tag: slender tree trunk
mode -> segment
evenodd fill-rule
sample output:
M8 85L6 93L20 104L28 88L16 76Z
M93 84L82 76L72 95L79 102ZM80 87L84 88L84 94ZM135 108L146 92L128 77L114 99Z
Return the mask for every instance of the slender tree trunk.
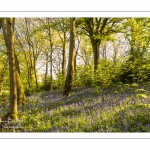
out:
M33 65L34 74L36 85L36 91L38 91L39 85L38 87L38 82L36 69L36 64L34 60L34 67Z
M101 52L102 55L102 59L103 57L106 61L107 58L106 47L106 46L107 45L103 45L102 50L102 54Z
M32 44L30 43L32 48L33 58L33 68L35 81L36 89L37 92L39 87L38 84L38 82L36 68L36 64L37 60L36 51L35 53L36 49L33 44L32 42Z
M25 22L26 26L25 25L26 29L26 38L29 48L29 52L28 50L29 56L29 60L27 64L28 64L28 89L33 88L33 83L32 85L33 81L33 76L35 76L34 69L34 60L35 62L34 58L35 59L33 54L34 54L33 50L34 52L34 47L32 42L30 38L30 23L27 22L29 22L27 18L25 18ZM25 54L26 57L27 55ZM27 57L26 58L27 61Z
M75 43L75 18L70 18L70 42L69 53L69 57L68 68L66 80L65 84L64 93L65 95L70 96L72 87L72 83L74 71L74 59Z
M50 19L48 18L47 17L48 29L49 40L50 46L50 90L54 89L53 88L53 84L52 83L53 77L52 72L53 74L52 65L52 59L53 49L53 45L51 32L50 23Z
M47 53L46 55L45 68L45 77L44 81L45 87L47 85L47 81L48 71L48 57L49 57Z
M31 88L31 68L29 64L29 62L27 62L27 68L28 72L27 76L27 80L28 86L27 84L27 89Z
M23 50L23 51L24 54L27 67L27 89L31 88L31 80L30 82L31 78L31 70L30 63L31 65L30 58L28 61L28 59L26 51ZM22 48L23 49L23 45Z
M62 68L62 74L65 78L66 72L66 45L65 38L65 34L64 32L64 36L63 49L63 55Z
M65 78L66 74L66 33L64 31L63 36L63 41L62 39L63 45L63 52L62 57L63 55L62 68L62 74Z
M52 67L52 53L53 45L51 43L51 48L50 61L50 90L54 89L53 88L53 82L52 84L53 80L52 82L53 78L53 74L52 76L53 72Z
M33 62L32 64L31 62L33 69L34 75L36 88L36 91L38 91L38 82L36 69L37 55L36 57L35 47L34 47L33 43L30 42L29 44L30 44L32 48ZM32 63L32 60L31 61Z
M74 59L74 76L76 79L76 62L79 49L80 41L79 37L78 39L78 43L75 54Z
M38 91L38 81L37 77L36 66L37 58L35 53L35 49L33 45L30 43L32 46L31 45L32 49L33 60L31 60L31 67L33 71L34 77L35 79L36 91ZM32 80L32 72L31 75L30 79ZM33 62L32 63L32 61L33 61Z
M16 69L15 58L14 41L14 20L16 19L12 18L3 18L2 25L4 38L5 40L5 42L7 49L9 64L10 81L10 103L9 107L8 116L9 116L14 120L18 119L17 118L18 111L17 106L17 91L16 74Z

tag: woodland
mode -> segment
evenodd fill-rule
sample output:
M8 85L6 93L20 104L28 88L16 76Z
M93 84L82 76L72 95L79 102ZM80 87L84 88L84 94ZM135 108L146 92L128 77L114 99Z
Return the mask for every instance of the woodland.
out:
M91 18L54 18L40 18L0 18L0 132L150 132L150 18L121 18L105 17L99 18L95 17Z

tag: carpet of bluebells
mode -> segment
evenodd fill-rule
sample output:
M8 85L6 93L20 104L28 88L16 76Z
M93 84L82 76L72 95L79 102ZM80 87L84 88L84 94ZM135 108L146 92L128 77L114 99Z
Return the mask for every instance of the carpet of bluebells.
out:
M27 99L27 103L23 106L18 106L18 120L13 122L13 126L15 127L15 132L150 132L150 86L146 85L140 86L136 84L119 84L111 87L112 88L101 89L100 87L90 88L78 88L74 89L70 97L63 96L62 91L58 90L42 92L28 96ZM8 103L6 102L1 104L0 114L1 116L7 112L8 107ZM8 132L4 128L2 132Z

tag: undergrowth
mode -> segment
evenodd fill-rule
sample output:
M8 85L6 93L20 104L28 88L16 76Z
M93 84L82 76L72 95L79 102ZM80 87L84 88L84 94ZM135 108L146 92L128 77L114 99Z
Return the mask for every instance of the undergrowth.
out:
M32 95L27 97L27 104L18 107L18 111L19 119L16 124L19 127L15 129L15 132L150 132L150 100L149 87L146 86L142 87L127 84L125 85L119 85L109 88L104 89L98 88L88 88L84 89L78 88L73 91L71 96L69 97L62 96L62 91L54 90L56 91L43 92ZM6 108L7 105L3 103L1 106L1 114L4 114L6 112ZM2 132L7 132L4 128Z

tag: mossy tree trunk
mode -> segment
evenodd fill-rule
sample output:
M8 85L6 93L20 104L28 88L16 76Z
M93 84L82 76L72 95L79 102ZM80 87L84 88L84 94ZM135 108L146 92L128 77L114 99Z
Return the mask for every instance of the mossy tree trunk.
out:
M11 117L14 121L15 120L18 118L17 113L18 115L17 102L17 88L16 71L15 57L14 42L14 25L15 19L13 18L2 18L2 26L4 38L7 49L9 64L10 81L10 103L8 112L7 116Z
M22 105L26 103L26 99L23 87L20 77L20 76L19 61L16 55L15 56L16 70L16 76L17 90L17 101L19 105L22 104Z

